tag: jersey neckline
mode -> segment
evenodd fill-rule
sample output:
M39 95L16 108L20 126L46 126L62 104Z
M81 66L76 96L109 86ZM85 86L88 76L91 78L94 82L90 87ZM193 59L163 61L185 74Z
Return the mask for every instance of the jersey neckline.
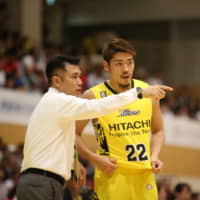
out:
M112 88L111 87L108 83L109 82L105 81L104 84L107 88L108 89L109 89L112 93L117 94L119 93ZM131 88L134 88L134 81L132 78L131 83Z

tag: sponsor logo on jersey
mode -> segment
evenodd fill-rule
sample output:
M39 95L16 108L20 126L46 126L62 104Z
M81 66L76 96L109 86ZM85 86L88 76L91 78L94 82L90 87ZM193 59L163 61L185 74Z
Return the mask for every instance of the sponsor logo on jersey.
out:
M108 124L108 127L110 131L116 131L129 130L133 129L148 128L151 126L151 120L140 120L142 121L126 122L118 123Z
M132 111L128 109L126 109L122 111L118 116L119 117L129 116L136 115L140 114L140 110L136 110Z
M107 96L106 91L101 91L100 94L101 98L103 98Z

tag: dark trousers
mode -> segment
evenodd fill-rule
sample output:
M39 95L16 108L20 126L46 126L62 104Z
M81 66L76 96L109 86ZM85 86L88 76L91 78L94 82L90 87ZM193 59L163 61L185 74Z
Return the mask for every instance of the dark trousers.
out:
M51 177L44 176L39 174L32 173L28 173L21 176L19 182L17 186L17 200L63 200L63 191L64 189L62 184L56 180Z

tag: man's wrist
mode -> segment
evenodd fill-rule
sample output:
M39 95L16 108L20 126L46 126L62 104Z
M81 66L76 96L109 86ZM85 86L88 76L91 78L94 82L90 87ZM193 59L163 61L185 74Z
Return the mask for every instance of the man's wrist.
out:
M140 99L144 98L143 97L142 91L143 91L141 87L136 87L137 95L138 98Z
M159 155L157 154L152 154L151 156L151 160L157 160L159 157Z
M93 166L96 166L97 158L97 154L92 152L91 152L88 157L88 158L90 162Z

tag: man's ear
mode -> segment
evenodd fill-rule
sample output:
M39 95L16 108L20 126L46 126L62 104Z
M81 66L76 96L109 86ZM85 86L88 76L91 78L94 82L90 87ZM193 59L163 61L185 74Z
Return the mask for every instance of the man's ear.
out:
M109 66L108 62L104 60L103 64L104 68L105 71L108 72L109 72Z
M57 88L60 88L61 80L62 79L58 76L54 76L52 77L52 81L53 85Z

